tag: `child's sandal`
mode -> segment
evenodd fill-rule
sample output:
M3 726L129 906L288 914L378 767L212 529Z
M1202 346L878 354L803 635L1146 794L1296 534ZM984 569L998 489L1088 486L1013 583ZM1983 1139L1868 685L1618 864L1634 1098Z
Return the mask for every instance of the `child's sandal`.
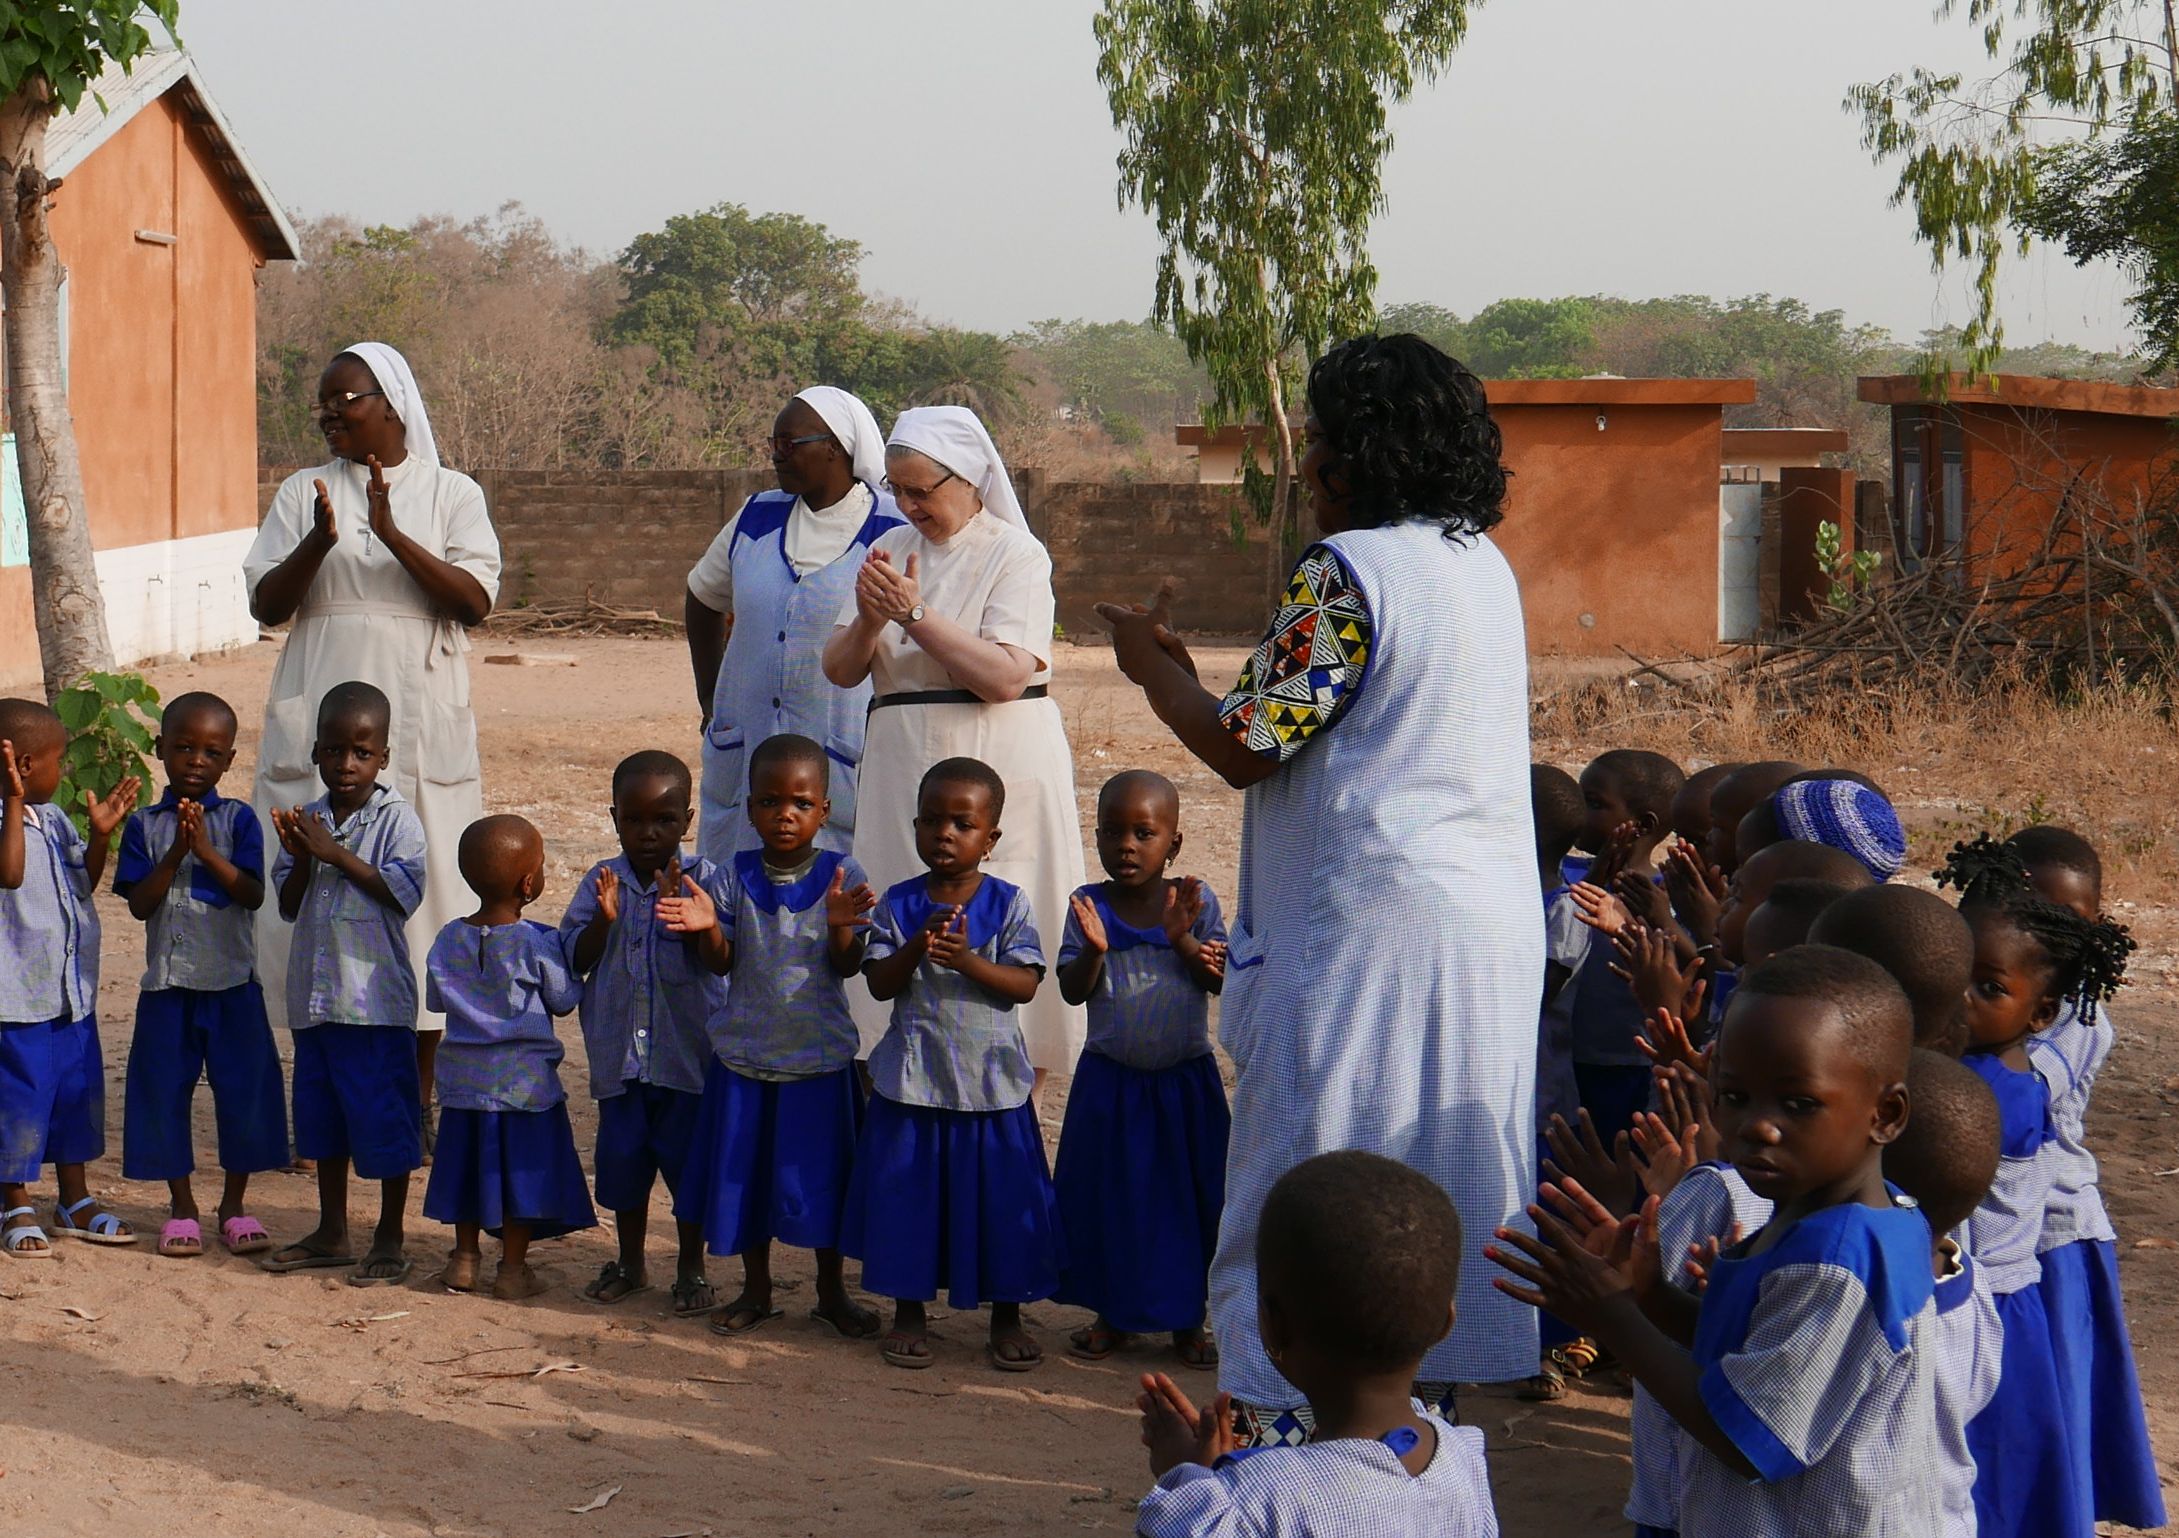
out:
M1125 1335L1102 1324L1093 1323L1071 1331L1068 1340L1068 1353L1084 1361L1101 1362L1110 1357L1124 1342Z
M11 1260L51 1260L56 1258L50 1239L37 1222L33 1221L16 1227L0 1227L0 1250ZM34 1217L34 1207L24 1205L0 1212L0 1224L7 1224L20 1217Z
M672 1313L679 1318L701 1317L717 1310L718 1302L715 1292L707 1278L700 1276L684 1280L677 1280L671 1287Z
M1604 1354L1598 1343L1587 1337L1581 1337L1552 1349L1550 1359L1557 1364L1566 1376L1573 1379L1583 1379L1602 1359Z
M164 1258L198 1258L205 1252L201 1227L197 1220L173 1218L162 1226L155 1253Z
M258 1219L246 1214L239 1214L221 1221L220 1230L221 1242L230 1254L241 1256L264 1252L272 1248L273 1241Z
M907 1370L924 1370L934 1365L934 1358L929 1349L927 1335L896 1330L887 1332L881 1344L881 1357L888 1365Z
M1517 1391L1517 1398L1526 1402L1554 1402L1564 1399L1568 1392L1567 1377L1556 1360L1548 1358L1540 1364L1538 1373L1525 1381Z
M60 1236L74 1238L98 1245L122 1246L135 1245L138 1236L116 1215L109 1211L97 1211L83 1225L75 1222L75 1215L87 1208L98 1206L97 1197L87 1196L76 1202L55 1208L55 1231Z

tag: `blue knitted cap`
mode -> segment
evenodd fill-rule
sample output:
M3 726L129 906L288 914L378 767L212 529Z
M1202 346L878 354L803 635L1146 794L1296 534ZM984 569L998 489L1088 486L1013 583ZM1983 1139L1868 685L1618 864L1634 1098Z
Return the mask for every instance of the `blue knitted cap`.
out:
M1879 882L1888 881L1904 866L1906 843L1903 828L1891 804L1880 793L1849 780L1805 780L1786 785L1776 793L1772 805L1780 831L1789 840L1819 843L1846 852L1862 864Z

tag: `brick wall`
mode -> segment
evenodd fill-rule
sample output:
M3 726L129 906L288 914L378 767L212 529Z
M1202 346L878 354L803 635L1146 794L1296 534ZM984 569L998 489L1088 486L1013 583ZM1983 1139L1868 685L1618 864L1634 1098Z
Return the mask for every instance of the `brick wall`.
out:
M680 616L687 573L731 513L751 494L774 484L766 473L703 470L607 472L498 471L479 475L505 557L500 602L579 601L587 596L619 607L652 608L669 620ZM1084 640L1100 632L1092 610L1098 601L1147 601L1164 575L1177 578L1176 618L1188 631L1249 635L1260 631L1267 611L1266 535L1252 524L1245 544L1234 543L1230 520L1241 499L1237 488L1211 485L1052 482L1032 471L1017 478L1029 522L1052 551L1060 625ZM260 488L260 514L286 473L267 470Z

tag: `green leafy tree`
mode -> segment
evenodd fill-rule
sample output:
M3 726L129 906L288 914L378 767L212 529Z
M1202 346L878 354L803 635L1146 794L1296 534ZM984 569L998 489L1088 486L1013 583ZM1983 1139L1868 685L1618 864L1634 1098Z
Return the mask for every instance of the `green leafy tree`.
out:
M1145 322L1098 322L1050 319L1010 338L1010 342L1048 383L1062 409L1110 428L1122 423L1135 428L1158 417L1197 411L1208 389L1207 380L1184 346L1168 329Z
M108 62L129 66L154 46L147 18L174 35L179 0L17 0L0 8L0 172L9 184L0 196L0 295L3 299L7 394L26 512L35 624L48 700L89 670L111 667L112 653L92 552L79 457L61 372L59 299L64 270L53 245L50 213L59 185L45 174L47 131L56 112L77 110Z
M815 345L826 331L857 320L866 305L857 275L863 249L857 242L832 236L824 225L790 213L750 214L743 206L725 202L705 211L669 218L664 229L639 235L620 256L628 295L608 326L614 341L651 347L670 366L688 362L706 333L741 340L763 337L788 354L798 338Z
M1154 219L1161 243L1152 319L1171 328L1209 375L1213 391L1206 422L1261 422L1276 445L1276 467L1268 483L1245 456L1250 494L1273 524L1272 561L1282 561L1280 533L1296 462L1289 412L1304 367L1333 337L1371 327L1376 276L1365 246L1369 223L1383 208L1382 164L1392 145L1386 110L1441 69L1465 34L1469 0L1104 0L1094 24L1100 81L1126 143L1118 159L1120 203L1138 202Z
M1552 300L1506 299L1488 306L1466 324L1468 350L1463 360L1481 376L1506 378L1571 378L1592 371L1590 363L1596 344L1597 303L1587 299L1569 298Z
M1379 316L1379 329L1386 334L1413 334L1466 363L1470 352L1468 327L1457 314L1439 305L1421 302L1409 302L1382 307Z
M2148 369L2160 373L2179 366L2179 115L2161 109L2136 113L2121 134L2052 148L2038 162L2036 187L2026 200L2021 223L2032 235L2063 245L2076 264L2108 259L2117 263L2133 287L2128 300L2132 323L2145 340Z
M2007 251L2023 251L2034 234L2038 178L2059 135L2092 142L2174 102L2175 67L2179 67L2179 23L2172 0L1939 0L1939 16L1962 15L1975 29L1996 73L1980 80L1919 67L1849 89L1845 106L1860 118L1862 143L1878 163L1899 167L1893 202L1912 207L1918 240L1928 246L1938 271L1957 260L1972 269L1975 312L1959 333L1970 369L1987 372L2004 338L1996 309L1999 267ZM1941 374L1949 360L1932 357L1929 371Z

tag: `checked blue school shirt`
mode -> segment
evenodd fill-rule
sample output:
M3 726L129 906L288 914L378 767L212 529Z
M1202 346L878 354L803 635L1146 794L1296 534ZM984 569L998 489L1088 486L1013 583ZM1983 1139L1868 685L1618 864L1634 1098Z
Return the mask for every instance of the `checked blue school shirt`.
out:
M1111 908L1101 881L1078 888L1074 895L1094 903L1108 941L1103 970L1087 1001L1087 1049L1137 1071L1159 1071L1210 1053L1209 996L1173 948L1161 924L1139 929L1120 920ZM1216 895L1207 885L1202 886L1203 908L1190 932L1198 942L1223 942L1228 937ZM1083 930L1070 905L1056 965L1065 968L1085 947Z
M1025 1103L1035 1081L1015 1006L1003 1003L958 972L923 959L904 991L891 1002L891 1024L867 1058L874 1091L899 1104L972 1112L1007 1111ZM1045 968L1043 949L1025 892L987 873L966 906L966 937L971 948L994 963ZM874 914L865 963L893 955L927 924L936 908L928 894L928 877L922 875L888 889Z
M565 1054L552 1022L574 1010L582 994L556 930L524 919L508 925L480 926L456 918L439 931L427 958L426 1007L444 1013L447 1024L434 1069L439 1103L447 1109L505 1112L545 1112L566 1099L556 1068Z
M337 824L326 796L305 803L298 812L322 820L344 848L379 871L399 908L382 905L333 868L318 862L294 922L287 982L288 1023L299 1031L325 1022L415 1029L418 1003L416 979L405 936L405 920L421 904L426 877L426 843L423 827L411 804L392 786L381 781L345 824ZM297 861L282 845L270 876L273 901Z
M827 895L836 874L845 869L845 890L852 891L869 883L857 861L833 851L818 851L808 870L792 883L780 884L770 878L761 849L741 851L732 861L731 902L720 905L720 919L734 952L725 1008L715 1018L712 1041L719 1062L747 1077L774 1082L823 1076L851 1065L860 1040L848 1006L845 980L830 965Z
M2100 1193L2098 1162L2085 1143L2083 1122L2093 1086L2113 1043L2115 1029L2107 1009L2098 1003L2083 1011L2075 1001L2066 1002L2051 1026L2029 1038L2028 1049L2034 1070L2048 1086L2053 1137L2042 1155L2052 1173L2037 1250L2041 1255L2080 1240L2111 1242L2117 1238Z
M1969 1053L1960 1061L1990 1084L2000 1111L2000 1163L1990 1191L1967 1222L1968 1245L1992 1292L2001 1297L2038 1284L2042 1274L2037 1245L2056 1169L2044 1150L2056 1138L2049 1089L2036 1072L2011 1069L1994 1053Z
M1795 1538L1807 1534L1853 1534L1860 1538L1923 1538L1939 1529L1939 1488L1931 1476L1944 1457L1937 1428L1931 1231L1921 1212L1896 1193L1889 1209L1847 1203L1804 1216L1760 1255L1740 1246L1717 1260L1703 1297L1692 1354L1701 1398L1719 1426L1759 1473L1752 1483L1690 1439L1679 1482L1680 1538Z
M24 807L25 871L21 887L0 892L0 1025L77 1021L94 1012L99 976L100 926L90 900L86 842L65 812L52 802Z
M178 988L213 993L242 985L255 974L255 912L238 904L193 854L185 854L171 881L164 901L145 922L146 970L140 987L147 992ZM170 851L177 837L179 798L170 786L158 802L133 812L123 825L112 890L125 898L135 884L147 878ZM251 803L222 797L213 789L200 802L207 836L214 850L244 874L264 880L264 848L262 827Z
M1935 1313L1929 1324L1930 1347L1936 1363L1937 1432L1943 1458L1933 1473L1940 1485L1941 1538L1974 1538L1979 1524L1973 1497L1977 1466L1965 1429L1994 1399L2002 1373L2003 1324L1984 1272L1955 1239L1946 1239L1946 1263L1935 1285Z
M600 958L585 980L579 1016L590 1067L590 1093L598 1101L621 1095L628 1083L644 1083L691 1094L701 1094L711 1051L710 1024L727 999L727 983L691 955L687 941L658 922L656 887L638 880L626 856L618 854L586 873L560 923L561 940L572 958L578 936L597 914L598 873L610 867L619 883L620 918L611 926ZM723 919L734 899L727 873L704 858L684 858L680 869L706 892Z

